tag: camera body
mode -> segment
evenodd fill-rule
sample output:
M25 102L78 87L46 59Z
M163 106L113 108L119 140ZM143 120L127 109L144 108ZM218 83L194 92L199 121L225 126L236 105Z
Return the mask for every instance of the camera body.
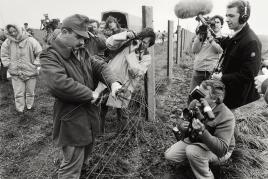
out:
M183 118L184 120L189 121L189 125L187 131L184 135L185 137L189 137L190 141L195 142L198 135L197 131L194 130L192 126L192 123L194 119L198 119L203 123L207 120L211 120L215 119L214 113L212 111L205 111L205 106L201 102L200 98L205 98L206 95L200 90L199 86L198 86L192 90L190 94L190 99L191 97L194 101L191 102L189 106L189 108L184 108L182 112Z
M212 30L210 29L214 30L215 28L215 21L210 19L210 17L207 17L203 18L203 19L202 21L198 15L196 18L197 21L201 21L202 23L203 24L196 29L196 34L200 36L201 37L200 41L203 42L207 39L207 36L208 30ZM211 33L214 38L215 38L215 33Z
M57 28L60 21L59 19L49 19L48 16L44 16L47 18L41 20L41 28L39 29L44 30L48 33L51 33L52 32Z

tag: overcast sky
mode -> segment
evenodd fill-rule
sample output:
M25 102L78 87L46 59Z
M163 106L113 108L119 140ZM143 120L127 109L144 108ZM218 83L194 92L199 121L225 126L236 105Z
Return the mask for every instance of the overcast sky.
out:
M89 18L93 18L100 20L102 11L113 10L120 10L141 17L142 10L140 6L144 5L153 6L154 26L155 30L167 30L167 20L173 20L175 25L177 25L177 19L174 12L174 6L180 1L176 0L0 0L0 27L2 27L9 23L15 23L23 27L23 22L29 22L29 27L40 28L40 19L43 19L43 14L48 13L50 18L58 18L61 20L70 15L77 13L86 14ZM264 34L268 35L268 24L266 24L268 16L268 0L249 0L252 8L251 16L249 22L250 25L257 34ZM229 0L212 0L214 7L210 15L218 14L225 17L226 6ZM198 23L192 18L190 19L180 20L180 24L183 27L193 31ZM229 31L225 22L223 31L227 33Z

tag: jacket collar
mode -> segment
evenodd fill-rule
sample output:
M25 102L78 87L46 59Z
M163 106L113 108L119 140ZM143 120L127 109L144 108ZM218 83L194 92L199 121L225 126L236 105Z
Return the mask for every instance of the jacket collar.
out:
M230 39L234 40L237 40L242 38L249 30L250 29L248 24L246 24L241 30L240 32L236 34L233 38Z
M51 42L51 47L57 51L63 58L67 60L68 59L71 57L72 52L72 48L70 47L68 47L64 44L57 38L55 40Z

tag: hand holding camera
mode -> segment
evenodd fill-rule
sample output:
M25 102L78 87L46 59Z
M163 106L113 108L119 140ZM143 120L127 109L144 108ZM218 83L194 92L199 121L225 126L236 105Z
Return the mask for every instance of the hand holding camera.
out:
M194 131L195 131L200 135L204 132L205 128L205 125L198 119L194 119L192 123L192 127Z
M187 121L184 120L179 124L178 129L182 132L186 132L188 130L190 123L191 122Z
M223 72L220 72L216 73L218 72L212 74L212 79L222 80L221 79L223 74L221 73Z

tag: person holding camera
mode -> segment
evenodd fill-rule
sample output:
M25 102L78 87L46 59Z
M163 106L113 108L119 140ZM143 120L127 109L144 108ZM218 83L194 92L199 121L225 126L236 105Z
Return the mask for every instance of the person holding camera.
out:
M193 71L192 78L190 84L190 91L192 91L196 86L201 84L202 81L209 79L210 76L219 59L221 54L223 51L219 43L219 38L222 38L221 31L223 23L223 19L220 15L215 15L215 16L208 20L209 21L208 26L204 24L198 27L196 32L196 36L192 45L192 51L195 55ZM209 23L211 28L214 32L216 36L214 38L212 35L208 27Z
M113 51L114 56L108 64L110 68L115 74L120 81L124 90L118 98L112 98L110 94L107 101L103 101L101 113L102 129L104 133L104 129L105 117L108 110L108 106L112 107L117 108L117 112L118 120L120 124L117 131L121 132L126 127L128 116L126 109L131 99L131 95L134 91L136 86L139 79L144 76L151 63L151 56L148 51L147 48L154 45L156 36L152 28L144 28L140 33L136 34L132 31L126 31L113 35L107 39L106 43L108 48Z
M220 65L221 71L213 74L212 78L221 80L225 84L226 88L226 95L224 99L224 103L231 109L234 109L254 101L260 98L260 97L254 85L254 77L258 74L261 63L261 50L262 46L258 37L249 26L247 22L250 16L251 8L247 1L239 0L235 0L230 2L227 6L226 19L229 29L234 31L233 35L229 37L222 41L222 46L224 50L223 59Z
M97 20L91 19L89 22L88 32L89 36L89 37L85 42L85 46L89 53L90 54L94 56L95 55L97 55L103 58L105 58L104 56L104 52L106 48L106 38L103 34L103 33L98 30L99 26L99 22Z
M225 94L225 86L220 80L204 80L201 84L199 89L205 97L198 100L200 101L194 100L189 104L189 110L192 110L196 108L200 108L201 114L195 115L193 117L190 121L186 121L180 118L178 127L185 139L179 141L166 150L165 155L165 159L177 162L183 162L187 160L189 161L191 168L196 178L204 178L210 179L214 178L213 174L209 167L209 162L216 163L221 162L226 160L230 157L235 146L234 132L235 126L235 117L228 107L222 102ZM209 118L207 114L212 112L215 117Z
M89 38L88 29L89 18L80 14L75 14L64 19L62 23L61 32L51 44L51 46L43 51L40 56L41 66L41 74L49 91L55 98L53 121L53 140L58 147L60 147L63 154L63 159L58 172L58 179L79 178L83 163L87 164L89 155L93 147L95 138L99 131L99 107L94 104L99 97L99 95L95 90L97 82L101 81L110 87L112 96L115 97L116 93L121 87L116 78L105 62L100 61L89 55L85 48L83 47L85 39Z

